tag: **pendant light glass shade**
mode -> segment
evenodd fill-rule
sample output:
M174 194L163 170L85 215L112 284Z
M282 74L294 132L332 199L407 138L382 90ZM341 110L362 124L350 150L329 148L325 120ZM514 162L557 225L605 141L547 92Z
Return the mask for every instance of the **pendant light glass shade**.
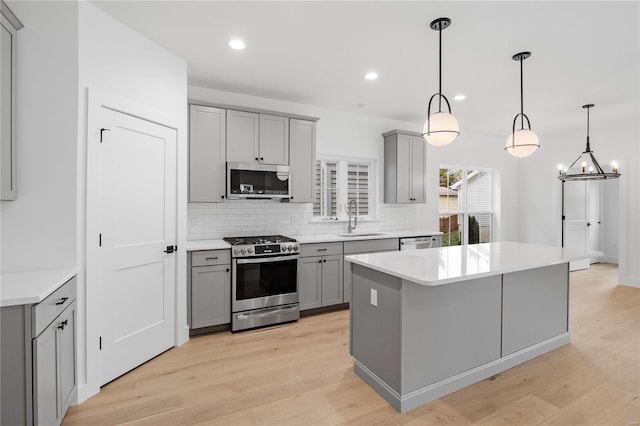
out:
M537 136L531 129L529 118L523 111L523 60L531 56L531 52L521 52L514 55L512 59L520 62L520 101L521 111L514 118L512 127L512 131L508 138L505 146L505 150L514 157L523 158L533 154L539 147L539 140ZM516 125L519 118L520 120L520 129L516 130ZM525 120L528 127L529 128L525 128Z
M444 112L436 112L430 116L428 121L425 123L423 131L424 133L424 138L431 144L435 146L444 146L452 142L459 134L459 126L455 117L451 114Z
M520 129L512 133L508 138L505 148L512 156L520 158L526 157L534 153L539 146L539 141L537 136L533 131L525 129ZM514 136L516 140L514 144Z
M587 135L585 151L581 153L575 161L568 167L561 165L558 166L559 174L558 178L563 181L599 180L608 179L615 179L620 177L618 164L614 161L611 164L611 171L607 172L602 168L596 159L594 153L591 149L590 142L589 129L590 125L589 120L589 112L590 108L594 107L594 104L583 105L583 109L587 109Z
M424 125L422 137L428 142L435 146L444 146L452 142L459 134L459 126L457 121L451 113L451 108L448 99L442 93L442 30L446 29L451 23L451 19L442 17L431 22L430 28L439 32L439 91L430 98L428 105L427 119ZM432 103L437 96L438 100L438 110L432 114L431 109ZM448 109L448 113L442 110L442 103L443 99Z

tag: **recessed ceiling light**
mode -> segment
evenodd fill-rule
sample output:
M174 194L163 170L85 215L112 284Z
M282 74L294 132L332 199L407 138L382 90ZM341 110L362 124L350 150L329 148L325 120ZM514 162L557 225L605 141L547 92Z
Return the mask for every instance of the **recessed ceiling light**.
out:
M367 72L369 73L365 74L364 78L368 80L376 80L378 78L378 74L374 72Z
M352 105L354 108L359 109L364 107L366 105L363 103L356 103Z
M232 49L237 50L241 50L245 49L246 45L245 44L242 40L238 39L234 39L229 42L229 45Z
M466 96L462 94L457 94L459 95L454 96L454 100L459 101L463 100L467 97Z

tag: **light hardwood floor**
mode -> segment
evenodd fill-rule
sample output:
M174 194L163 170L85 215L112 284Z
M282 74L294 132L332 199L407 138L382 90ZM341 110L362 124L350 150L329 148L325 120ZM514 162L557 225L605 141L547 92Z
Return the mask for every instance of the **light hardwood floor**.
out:
M172 349L102 388L100 394L69 410L62 425L185 425L196 424L219 425L463 425L467 424L508 425L548 424L555 425L637 425L640 420L640 289L616 285L617 266L597 263L590 270L571 273L570 282L570 330L573 343L404 414L399 414L353 373L353 361L348 352L348 310L304 318L295 323L235 334L225 332L195 337L181 347Z

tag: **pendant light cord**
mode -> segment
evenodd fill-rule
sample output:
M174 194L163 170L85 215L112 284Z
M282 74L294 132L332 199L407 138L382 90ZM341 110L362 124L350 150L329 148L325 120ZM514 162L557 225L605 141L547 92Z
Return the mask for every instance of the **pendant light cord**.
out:
M439 111L437 112L442 112L441 106L442 98L442 22L439 26L439 98L438 96L439 102Z
M590 145L590 109L588 106L587 111L587 137L586 148L586 152L591 152Z
M520 60L520 65L521 83L520 87L521 97L521 129L524 129L524 123L523 102L523 61L524 59L521 55Z

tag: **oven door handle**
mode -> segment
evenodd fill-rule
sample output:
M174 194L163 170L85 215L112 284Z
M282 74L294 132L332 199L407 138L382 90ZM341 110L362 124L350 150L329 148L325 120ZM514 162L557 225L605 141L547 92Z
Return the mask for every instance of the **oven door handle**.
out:
M237 264L254 264L272 262L278 261L295 260L298 258L298 255L290 255L286 256L267 257L263 258L243 259L236 259Z
M237 319L241 319L260 318L271 316L275 314L285 313L287 312L299 310L297 303L295 306L280 307L276 307L257 313L250 313L252 312L244 313L237 313Z

